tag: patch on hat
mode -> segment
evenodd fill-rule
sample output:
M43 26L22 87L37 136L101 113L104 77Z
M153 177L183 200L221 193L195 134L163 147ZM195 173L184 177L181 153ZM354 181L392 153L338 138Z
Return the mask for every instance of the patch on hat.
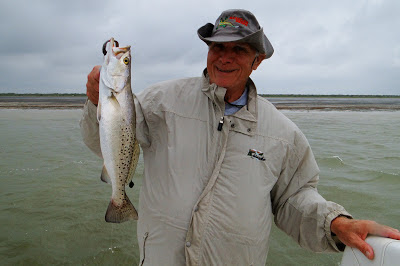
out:
M228 19L234 20L238 23L239 23L247 27L249 22L246 20L242 18L233 16L229 16L231 17Z
M215 28L217 29L221 27L223 28L230 27L239 28L239 26L235 26L230 22L228 20L228 16L224 18L221 18L219 23L217 27Z
M241 24L247 27L248 25L248 21L242 18L233 16L226 16L225 18L221 17L221 18L218 25L217 25L216 29L220 28L220 27L224 28L229 27L239 28L239 26L237 26L233 25L230 21L227 20L232 20L237 23Z

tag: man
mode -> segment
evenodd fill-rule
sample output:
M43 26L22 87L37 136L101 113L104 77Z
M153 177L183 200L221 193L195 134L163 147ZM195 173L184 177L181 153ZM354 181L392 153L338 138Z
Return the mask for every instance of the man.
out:
M359 248L368 258L373 259L373 250L364 240L369 233L399 239L400 231L369 221L353 220L342 206L325 200L316 192L319 170L307 140L297 127L266 100L257 96L256 86L248 76L266 59L272 56L273 48L253 14L244 10L227 10L221 14L214 25L209 23L197 30L199 37L209 45L207 67L201 77L164 82L150 87L138 95L135 100L136 116L136 136L143 150L145 168L139 203L138 238L141 264L159 265L264 265L267 257L269 236L273 217L277 226L288 234L303 247L319 252L344 250L343 244ZM95 117L98 92L99 65L88 76L87 91L88 99L81 124L85 143L95 152L101 156L98 137L98 128Z

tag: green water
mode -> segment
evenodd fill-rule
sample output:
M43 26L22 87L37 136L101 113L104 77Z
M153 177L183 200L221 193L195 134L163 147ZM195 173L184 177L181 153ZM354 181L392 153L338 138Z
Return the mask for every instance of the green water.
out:
M104 222L104 216L111 193L111 187L99 181L101 161L86 148L81 139L78 123L82 110L0 110L0 260L2 265L137 265L139 257L136 236L136 223L110 224ZM322 172L319 190L324 197L344 205L356 218L371 219L395 227L400 227L400 155L400 112L307 112L283 111L286 115L296 122L309 139ZM338 265L342 254L316 254L302 249L283 233L273 228L267 265ZM134 179L135 187L128 190L128 196L137 204L143 169L143 163L141 159Z

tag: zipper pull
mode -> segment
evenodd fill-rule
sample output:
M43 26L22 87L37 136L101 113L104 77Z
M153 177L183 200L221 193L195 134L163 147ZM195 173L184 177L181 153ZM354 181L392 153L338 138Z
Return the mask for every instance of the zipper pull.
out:
M221 117L221 118L218 125L218 131L221 131L222 129L222 128L224 121L224 117Z

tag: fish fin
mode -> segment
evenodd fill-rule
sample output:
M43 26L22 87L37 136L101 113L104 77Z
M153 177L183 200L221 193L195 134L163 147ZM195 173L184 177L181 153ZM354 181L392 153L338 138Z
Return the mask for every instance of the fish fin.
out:
M102 67L100 70L100 82L102 82L107 88L111 88L113 87L112 84L113 84L110 79L110 75L106 72L109 72L107 71L107 67Z
M100 177L102 181L106 183L111 184L111 180L107 171L106 167L103 165L101 176L102 177Z
M109 98L108 98L112 105L118 110L122 109L121 108L120 103L119 103L114 92L110 90L110 94Z
M130 220L138 220L138 215L137 211L133 205L130 201L126 194L125 193L123 202L121 206L118 206L114 204L113 200L110 201L108 208L105 215L105 221L111 223L121 223Z
M99 100L97 107L97 121L100 122L101 118L101 103Z
M127 181L126 179L126 184L129 184L131 181L134 175L138 161L140 153L140 147L136 139L135 140L133 151L133 153L130 170L128 176Z

